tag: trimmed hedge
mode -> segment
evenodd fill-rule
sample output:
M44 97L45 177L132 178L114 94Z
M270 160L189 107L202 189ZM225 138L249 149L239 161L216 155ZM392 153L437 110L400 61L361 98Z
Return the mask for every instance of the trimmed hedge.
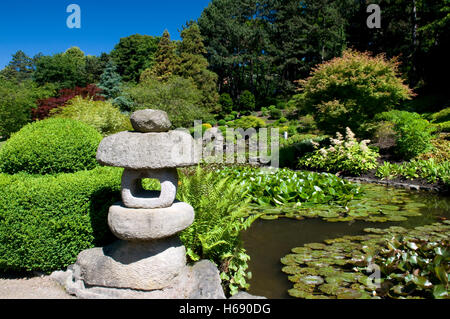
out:
M67 174L39 176L28 175L23 173L14 175L0 174L0 271L29 271L34 270L47 272L62 269L75 262L77 256L82 250L98 246L103 246L114 239L107 225L107 216L109 207L115 202L120 200L120 183L122 168L99 167L93 170Z
M96 159L96 152L99 144L102 139L102 135L93 128L81 122L69 119L49 119L28 124L16 133L4 144L0 150L0 172L4 173L13 174L21 172L32 174L45 174L72 173L77 171L93 169L98 166Z

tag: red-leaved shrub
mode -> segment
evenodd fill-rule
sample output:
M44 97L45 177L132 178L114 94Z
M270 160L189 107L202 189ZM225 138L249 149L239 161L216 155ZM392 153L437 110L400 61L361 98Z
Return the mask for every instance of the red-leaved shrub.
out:
M38 120L42 120L49 117L51 110L58 107L65 106L68 101L72 99L76 96L81 96L84 98L90 97L95 101L104 100L105 98L100 95L101 91L95 84L91 84L85 87L78 87L71 89L61 89L59 92L58 97L53 97L45 99L39 100L37 103L37 108L32 109L32 117L33 121Z

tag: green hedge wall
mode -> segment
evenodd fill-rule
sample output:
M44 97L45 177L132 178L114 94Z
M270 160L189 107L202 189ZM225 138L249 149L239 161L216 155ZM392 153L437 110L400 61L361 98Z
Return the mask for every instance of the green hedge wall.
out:
M103 246L114 239L107 225L107 215L109 206L120 199L120 180L123 169L104 167L100 167L93 170L67 174L36 176L29 175L22 173L14 175L0 174L0 270L7 271L28 271L35 270L47 272L64 268L75 262L80 251L96 246Z

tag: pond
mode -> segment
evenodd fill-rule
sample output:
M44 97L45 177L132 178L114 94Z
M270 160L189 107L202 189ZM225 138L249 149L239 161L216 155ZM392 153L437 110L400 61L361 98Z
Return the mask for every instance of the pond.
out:
M370 227L385 228L392 226L399 226L410 228L432 223L443 218L450 219L450 197L445 197L432 193L405 190L376 185L365 185L372 193L376 192L380 205L390 204L398 206L400 211L406 207L417 206L421 216L408 217L408 221L398 222L370 222L358 220L347 222L328 222L318 218L301 220L282 218L275 220L257 220L242 236L244 246L251 258L249 265L249 270L252 274L249 293L273 299L282 299L291 298L287 291L292 287L292 283L288 281L288 276L280 270L283 266L279 259L288 254L292 248L301 246L308 243L322 242L327 239L331 239L349 235L360 235L364 233L363 229Z

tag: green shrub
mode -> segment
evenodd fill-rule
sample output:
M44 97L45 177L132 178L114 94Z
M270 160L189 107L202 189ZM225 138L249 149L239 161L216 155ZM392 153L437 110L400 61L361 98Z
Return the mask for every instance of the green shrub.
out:
M420 178L427 180L430 183L436 183L440 181L447 185L450 184L450 161L436 162L433 158L426 160L414 160L400 164L393 164L386 162L377 168L376 176L382 179L387 179L389 180L397 177L401 177L412 180Z
M233 101L229 93L224 93L222 94L221 94L219 99L219 103L222 107L222 112L226 114L232 112L233 108Z
M286 140L284 139L280 139L280 144L279 159L281 167L297 168L298 163L298 159L306 154L315 151L314 144L318 143L323 144L328 139L324 136L319 137L311 134L296 134L291 136Z
M269 108L269 112L271 119L280 119L282 116L282 111L275 107L277 106L270 106Z
M75 262L78 253L85 249L106 244L112 239L106 222L109 206L120 198L120 187L121 169L113 168L97 168L93 170L69 174L34 176L23 174L12 175L0 174L0 271L30 271L34 270L48 272L62 269Z
M318 149L312 153L306 155L299 160L299 167L304 167L308 168L324 170L328 172L342 172L353 175L359 175L367 171L377 167L377 159L379 156L378 152L371 149L366 145L371 141L366 140L359 142L355 139L354 134L348 127L346 133L346 138L344 139L342 135L337 133L337 139L331 139L331 146L327 148L322 148ZM315 146L318 148L318 144Z
M53 94L53 90L50 86L42 87L37 87L32 81L26 81L22 83L17 83L5 80L0 75L0 137L8 137L13 133L17 132L25 125L31 121L31 109L37 106L36 100L48 97Z
M235 116L230 114L230 115L225 116L225 119L224 117L225 122L233 121L235 118Z
M281 117L278 121L280 122L278 123L285 123L289 121L284 117Z
M221 120L220 120L216 123L220 126L225 126L227 121L223 119Z
M449 107L431 115L431 120L435 123L441 123L450 121L450 107Z
M91 127L81 122L69 119L48 119L29 124L13 135L0 150L0 172L11 174L21 172L25 172L31 174L46 174L67 173L92 169L97 166L96 155L98 146L102 138L101 134Z
M91 99L84 99L78 96L66 103L66 106L52 110L53 117L60 118L66 118L81 121L94 128L100 133L105 136L119 132L133 129L130 122L129 117L123 114L109 102L101 101L95 101Z
M437 130L441 132L445 132L449 133L450 131L450 121L445 121L447 122L443 122L435 124L434 125L434 126Z
M311 115L306 115L299 118L299 126L300 124L299 131L302 132L309 132L317 130L317 124L315 121L313 116Z
M264 116L264 117L269 115L269 112L267 108L266 107L262 107L261 110L261 115Z
M362 53L348 49L342 56L321 64L312 71L311 75L308 79L299 81L301 93L295 99L296 103L300 109L314 115L320 129L328 133L332 133L344 130L347 126L357 133L362 124L372 120L375 115L381 112L389 110L403 100L408 99L412 96L412 92L399 76L397 61L393 60L387 61L383 54L372 58L368 53Z
M266 125L265 121L263 119L253 116L245 116L234 121L234 127L238 128L242 128L245 130L250 128L254 128L256 129L265 127Z
M132 111L143 109L156 109L166 111L174 127L190 127L195 120L202 120L205 122L212 118L211 110L202 104L202 93L197 88L192 79L187 79L177 76L172 76L166 82L162 82L153 77L148 77L135 86L130 86L124 89L125 96L133 101L133 107Z
M239 106L241 111L250 112L254 110L256 105L255 97L250 91L246 90L242 92L239 98Z
M432 148L431 140L433 139L432 132L434 131L434 127L426 120L422 118L419 114L395 110L396 111L384 112L376 116L375 119L389 121L394 123L394 130L396 133L396 146L395 150L398 155L406 159L410 159L428 151Z

